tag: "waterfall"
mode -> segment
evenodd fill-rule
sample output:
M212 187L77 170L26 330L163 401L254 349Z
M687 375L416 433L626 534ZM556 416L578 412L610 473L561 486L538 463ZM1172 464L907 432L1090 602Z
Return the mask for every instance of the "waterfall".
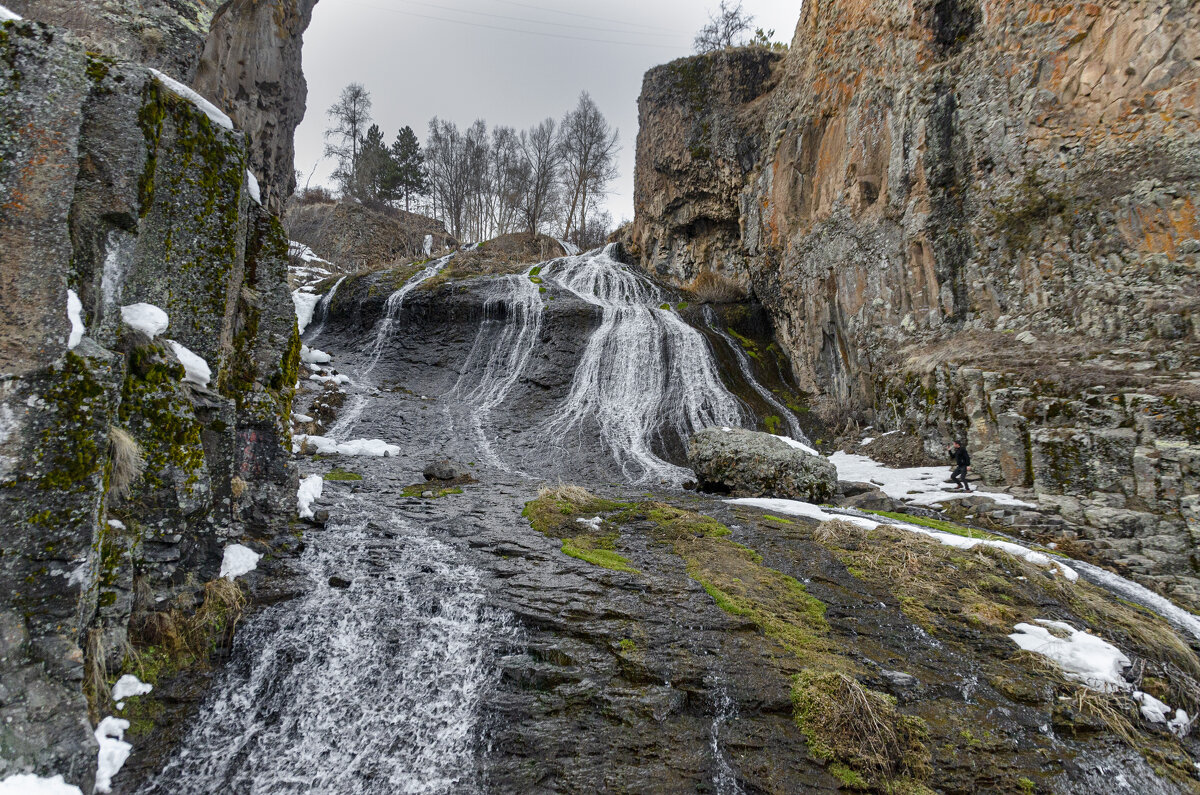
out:
M716 425L731 426L743 424L738 401L724 388L705 338L671 310L661 308L666 296L645 277L624 267L612 258L609 248L557 261L547 278L584 301L602 309L601 325L591 336L575 372L569 395L543 427L544 439L563 440L594 422L604 443L627 479L644 482L659 479L680 484L691 472L661 459L652 449L652 442L668 430L684 441L696 430Z
M347 277L342 275L335 283L328 293L321 298L317 303L314 312L314 316L317 320L316 328L311 331L308 336L308 342L310 343L316 339L324 329L330 307L333 299L338 289L342 283Z
M300 564L313 583L304 597L268 608L239 627L233 659L214 684L191 731L162 772L142 790L147 795L196 795L220 791L255 795L320 792L366 794L386 791L426 795L480 790L474 771L480 751L479 703L499 676L494 653L518 639L510 617L488 606L478 571L460 560L457 551L401 519L362 519L366 506L346 505L338 512L347 522L311 538ZM349 580L348 588L329 584L335 576Z
M740 372L747 384L778 412L780 417L786 422L789 435L794 439L810 445L809 440L802 430L797 417L762 384L754 376L749 357L738 343L720 324L713 309L706 305L704 309L704 316L708 327L725 341L737 360Z
M503 403L526 369L541 331L544 310L539 285L532 280L534 268L525 273L496 279L484 306L485 317L457 382L451 393L455 401L466 408L470 427L484 460L493 466L510 471L493 447L489 433L494 431L489 422L491 413ZM468 389L468 375L482 372L477 384Z
M371 346L369 363L362 372L363 377L369 374L377 364L390 338L392 328L405 298L422 283L440 272L452 258L453 253L430 264L412 276L404 285L389 296L384 306L384 316L377 327L376 334Z

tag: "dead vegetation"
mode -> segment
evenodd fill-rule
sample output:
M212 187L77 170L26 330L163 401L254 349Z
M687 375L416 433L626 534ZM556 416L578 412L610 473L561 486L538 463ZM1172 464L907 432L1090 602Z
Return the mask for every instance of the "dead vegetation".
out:
M733 303L744 301L747 296L746 290L734 280L720 273L704 270L699 273L686 288L688 292L692 294L696 303L709 303L716 304Z
M144 458L139 444L128 432L116 426L109 428L109 450L112 463L109 484L110 491L115 497L122 498L128 497L131 487L142 476L144 469Z

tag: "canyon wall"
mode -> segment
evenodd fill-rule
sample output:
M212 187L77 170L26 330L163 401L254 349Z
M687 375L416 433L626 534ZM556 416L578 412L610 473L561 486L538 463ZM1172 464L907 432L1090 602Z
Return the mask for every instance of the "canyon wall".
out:
M745 48L677 61L648 72L641 97L633 244L648 269L687 285L709 271L752 291L769 307L799 380L838 428L854 414L882 429L906 428L927 438L931 452L954 436L965 436L985 479L1054 503L1088 550L1198 605L1195 496L1200 491L1197 338L1200 172L1200 17L1189 2L1038 3L1027 0L896 2L892 0L814 0L805 6L787 54Z
M0 778L19 771L62 776L90 792L97 754L91 727L107 711L110 682L129 665L129 643L167 609L185 613L205 601L219 573L225 544L236 541L267 551L287 543L296 476L290 462L289 414L298 366L299 340L287 279L287 237L272 210L290 190L291 133L304 112L303 79L299 77L298 41L315 0L283 0L223 8L206 49L211 3L168 3L152 15L138 3L11 4L33 18L0 23L0 249L0 521L5 525L0 559ZM230 39L265 50L294 39L271 64L290 91L246 111L234 101L224 109L247 119L248 131L230 124L221 111L189 97L187 88L157 76L142 60L188 76L204 65L214 96L252 95L267 75L220 68L222 43ZM142 303L158 306L170 317L164 334L153 337L123 321L122 307ZM166 61L147 57L143 45L155 30L178 45ZM109 50L96 49L96 18L113 27ZM212 379L198 375L180 345L204 359ZM274 7L278 29L261 23Z

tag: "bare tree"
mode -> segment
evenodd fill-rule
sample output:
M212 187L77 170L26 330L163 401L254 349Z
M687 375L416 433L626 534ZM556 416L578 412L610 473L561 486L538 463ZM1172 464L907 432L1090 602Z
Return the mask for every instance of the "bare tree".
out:
M619 148L619 134L609 124L588 93L582 92L576 110L567 114L561 125L559 143L561 157L566 210L563 237L570 240L573 232L586 228L586 216L590 201L594 203L607 194L609 184L617 177L615 161Z
M491 154L489 168L493 211L491 219L492 226L491 233L497 235L507 234L515 231L519 223L519 212L523 195L527 189L528 169L522 155L519 136L514 128L501 126L493 129L491 140Z
M336 103L328 109L327 114L334 125L325 131L326 144L325 155L334 157L337 163L334 175L344 193L354 195L357 189L360 147L366 131L370 123L372 102L368 92L362 84L352 83L344 87Z
M697 53L706 53L746 44L745 34L751 31L754 17L744 11L741 1L735 6L730 6L728 0L721 0L718 10L715 14L710 13L709 21L695 37L694 46Z
M429 186L434 212L442 217L454 238L461 238L470 194L471 180L469 169L466 139L454 123L435 118L429 122L429 137L426 144L425 161Z
M550 220L558 189L561 160L559 147L557 143L555 120L548 118L520 134L520 149L526 168L526 181L520 204L520 212L524 226L531 235L536 234L544 223Z

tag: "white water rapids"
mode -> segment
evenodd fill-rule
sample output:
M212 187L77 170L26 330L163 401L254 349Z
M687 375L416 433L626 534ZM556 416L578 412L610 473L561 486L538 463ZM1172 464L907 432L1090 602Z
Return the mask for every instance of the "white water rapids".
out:
M356 517L313 537L300 563L312 579L312 589L299 599L270 608L240 627L233 660L216 683L181 751L142 792L158 795L187 795L218 792L258 795L319 792L352 795L397 792L419 795L478 790L473 778L478 750L478 704L499 675L491 659L497 648L514 641L516 630L508 617L487 606L477 571L461 561L453 549L425 531L395 518L377 526L347 504L339 514ZM346 577L348 588L330 585L331 577Z

